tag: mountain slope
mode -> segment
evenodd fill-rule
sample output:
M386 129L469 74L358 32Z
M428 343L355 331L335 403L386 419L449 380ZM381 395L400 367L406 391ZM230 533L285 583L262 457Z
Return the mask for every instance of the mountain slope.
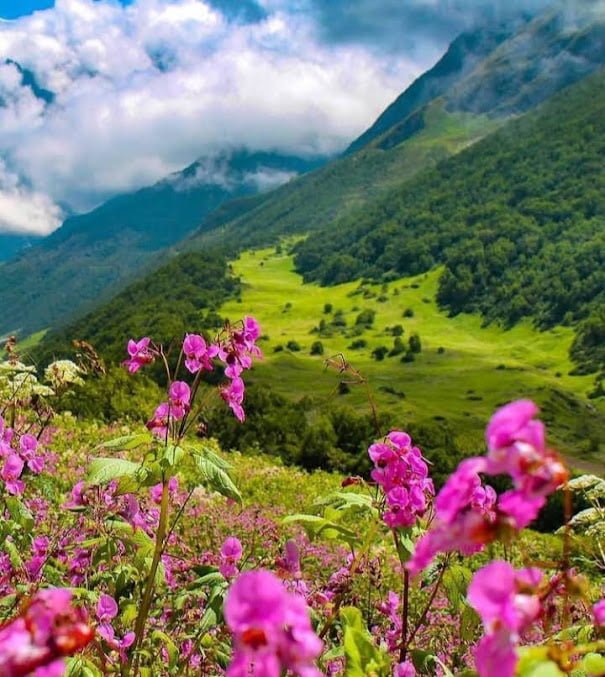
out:
M296 265L306 279L332 284L367 276L386 280L391 276L418 274L438 264L446 264L439 284L438 301L453 314L478 311L488 320L501 320L510 325L527 316L543 327L577 323L605 306L605 69L560 93L538 110L512 122L499 131L384 197L297 246Z
M197 162L151 187L111 199L90 213L70 218L55 232L36 246L29 248L0 268L0 297L4 311L0 326L2 332L19 330L26 333L45 327L79 313L108 295L113 285L124 284L161 252L199 226L205 215L231 198L264 190L314 166L318 163L270 153L250 153L243 151Z

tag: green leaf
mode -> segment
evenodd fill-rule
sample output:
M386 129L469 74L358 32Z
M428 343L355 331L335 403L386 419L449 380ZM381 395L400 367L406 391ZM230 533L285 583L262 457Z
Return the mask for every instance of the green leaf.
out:
M28 533L32 531L35 523L33 516L29 510L17 496L8 496L5 500L5 504L13 521L19 525Z
M373 639L364 624L360 610L354 607L344 607L340 612L340 617L344 627L344 648L346 659L345 677L366 677L371 674L380 677L387 677L390 673L390 661L387 655L375 645Z
M95 448L97 449L102 449L131 450L150 442L151 438L149 433L137 434L133 434L119 437L102 443Z
M443 576L443 587L450 604L456 609L460 609L464 603L469 585L472 577L472 572L468 568L458 565L454 565L447 569Z
M214 462L215 455L207 452L199 453L195 455L196 466L202 481L215 491L228 498L235 500L241 505L242 501L241 495L237 487L225 469Z
M597 653L589 653L584 658L582 664L583 669L590 675L601 675L605 674L605 656Z
M87 479L91 484L105 484L124 477L135 477L142 468L140 464L119 458L97 458L92 461L89 468Z
M167 650L169 658L169 667L172 668L177 664L179 657L179 651L173 640L164 632L160 630L155 630L152 634L152 638L161 642Z
M179 446L170 444L166 447L163 456L162 461L165 462L168 467L174 468L178 466L185 454L185 450Z

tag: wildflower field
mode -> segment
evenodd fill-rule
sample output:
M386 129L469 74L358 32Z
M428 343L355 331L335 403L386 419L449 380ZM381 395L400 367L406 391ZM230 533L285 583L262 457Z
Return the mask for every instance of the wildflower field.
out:
M148 405L147 424L82 422L68 413L55 414L54 403L88 377L82 366L66 361L52 363L42 375L21 361L13 345L1 366L0 475L0 676L194 675L240 677L346 675L350 677L436 675L494 677L596 676L605 674L605 481L594 475L575 476L551 445L537 406L529 399L515 400L493 412L485 422L484 452L464 459L444 482L434 482L435 470L422 453L422 439L413 439L403 430L382 430L377 416L375 441L367 451L372 470L365 476L346 476L288 468L269 458L222 449L208 434L205 415L210 408L246 426L246 378L260 354L261 327L253 317L226 324L215 337L190 334L168 347L145 337L128 340L123 367L134 380L153 362L164 366L165 399ZM554 534L537 534L531 525L554 495L561 496L561 528Z

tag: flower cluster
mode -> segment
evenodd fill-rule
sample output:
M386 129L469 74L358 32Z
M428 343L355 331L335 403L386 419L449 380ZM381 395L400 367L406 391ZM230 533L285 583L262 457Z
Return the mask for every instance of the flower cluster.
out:
M39 474L44 468L44 458L39 452L39 445L38 440L34 435L27 433L20 436L18 440L14 430L6 426L4 421L0 415L0 458L4 459L0 473L0 477L4 482L5 489L9 494L18 495L23 493L25 486L22 476L26 466L34 474Z
M230 382L220 388L220 395L241 422L245 420L243 405L245 394L245 385L241 375L244 370L251 368L253 359L263 356L256 343L260 335L260 328L257 321L251 317L245 317L240 324L226 326L213 343L208 344L202 335L196 334L187 334L183 340L182 353L187 371L198 376L200 372L214 370L213 359L216 358L224 364L224 374ZM162 403L157 407L151 420L147 423L147 427L159 438L165 438L169 430L171 421L179 421L189 412L194 394L188 384L183 381L175 381L170 384L168 401ZM130 340L127 346L129 358L123 362L131 374L135 373L143 366L152 362L158 353L157 349L151 347L151 338L145 337L138 341Z
M468 589L468 598L471 605L481 617L485 633L475 650L476 667L480 677L514 677L518 659L516 649L520 636L542 613L540 590L543 574L539 568L528 568L516 570L508 563L503 561L493 561L475 574Z
M23 677L31 674L37 677L60 677L64 670L63 657L71 655L85 647L92 639L94 634L87 621L83 610L72 607L72 596L69 590L58 588L39 591L18 617L0 629L0 673L4 677Z
M436 518L430 529L418 542L412 559L407 566L414 575L427 566L438 553L457 550L467 555L477 552L504 530L519 530L527 526L537 516L547 497L567 480L568 473L560 459L546 447L543 423L533 418L538 410L535 404L527 400L520 400L505 406L495 413L486 429L488 452L485 457L475 457L464 460L446 482L435 501ZM492 487L481 485L480 474L492 475L509 474L515 487L497 497Z
M426 512L430 498L434 495L433 481L428 477L428 466L419 448L413 446L410 436L404 432L392 431L383 442L371 445L368 453L374 465L371 475L372 479L382 488L385 496L385 510L382 517L389 528L410 527Z
M308 609L303 598L287 591L277 577L265 570L256 570L241 574L231 586L225 604L225 618L234 638L234 655L227 672L227 677L279 677L284 669L302 677L321 677L321 673L313 664L322 651L322 642L312 629Z

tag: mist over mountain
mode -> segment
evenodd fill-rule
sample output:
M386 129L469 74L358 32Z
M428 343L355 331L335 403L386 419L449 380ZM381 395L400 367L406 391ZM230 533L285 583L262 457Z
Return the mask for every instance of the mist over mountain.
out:
M235 150L198 161L150 187L114 198L89 213L68 218L60 228L34 246L22 250L17 257L0 268L0 299L10 311L1 330L27 332L42 328L81 311L104 296L113 285L131 279L161 251L183 238L200 224L205 215L229 199L268 190L302 172L317 166L322 160L293 157L270 153L251 153L245 150ZM7 256L24 241L7 236L0 244L6 246Z

